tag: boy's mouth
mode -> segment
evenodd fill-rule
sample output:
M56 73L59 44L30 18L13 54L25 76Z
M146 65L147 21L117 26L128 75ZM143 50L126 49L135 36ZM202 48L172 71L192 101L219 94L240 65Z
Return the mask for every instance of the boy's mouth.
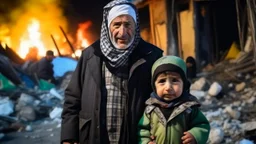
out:
M168 98L172 98L175 97L175 94L165 94L164 97Z

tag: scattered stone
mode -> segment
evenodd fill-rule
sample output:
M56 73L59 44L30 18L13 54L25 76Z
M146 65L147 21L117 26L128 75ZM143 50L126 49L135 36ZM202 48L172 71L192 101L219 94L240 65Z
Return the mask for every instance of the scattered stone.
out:
M204 90L207 84L206 79L203 77L201 78L192 84L190 88L192 90Z
M198 90L190 90L190 94L196 97L198 98L196 99L200 99L199 100L205 97L206 96L206 92Z
M63 100L65 98L63 96L59 94L55 88L51 88L53 89L50 89L50 94L51 94L60 100Z
M237 119L241 116L241 113L240 112L233 109L231 108L233 107L229 106L225 108L224 112L227 112L232 118Z
M216 96L221 92L222 88L222 87L219 83L215 82L210 86L210 90L209 88L208 93L210 96Z
M24 106L19 112L18 116L22 119L26 121L34 121L36 118L36 114L34 109L30 106Z
M0 133L0 140L4 138L5 135L2 133Z
M31 125L27 125L25 129L26 131L31 132L32 130L32 129Z
M51 119L60 118L61 116L62 111L63 109L59 107L55 107L51 113L50 112L50 117Z
M14 103L7 97L3 98L0 98L0 115L7 116L13 113L14 111Z
M229 83L228 86L229 90L230 89L234 88L234 84L233 83Z
M235 88L237 92L239 92L243 90L245 88L246 84L247 83L243 82L239 84L237 84Z
M242 129L245 131L249 131L256 130L256 121L252 121L254 122L246 122L241 124Z
M217 144L222 142L224 138L224 133L222 129L220 128L214 128L212 129L211 129L209 137L209 142L212 144Z
M247 100L247 103L251 104L255 103L256 99L255 97L251 97L251 98Z

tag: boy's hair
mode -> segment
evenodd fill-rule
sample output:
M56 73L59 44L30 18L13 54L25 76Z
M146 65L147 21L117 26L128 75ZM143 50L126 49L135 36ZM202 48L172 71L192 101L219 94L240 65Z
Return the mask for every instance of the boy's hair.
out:
M152 83L151 83L154 90L155 90L155 88L154 83L157 78L158 75L164 72L168 71L172 72L176 72L179 73L183 82L184 86L183 90L186 90L187 88L187 69L186 64L183 59L179 58L181 57L173 56L164 56L155 61L155 62L152 67Z

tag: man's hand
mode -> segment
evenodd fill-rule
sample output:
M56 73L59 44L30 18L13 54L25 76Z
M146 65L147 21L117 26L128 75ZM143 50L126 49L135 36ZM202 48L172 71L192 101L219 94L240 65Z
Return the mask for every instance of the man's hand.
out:
M196 141L194 137L191 133L187 132L184 132L184 136L180 139L182 139L182 144L196 144Z

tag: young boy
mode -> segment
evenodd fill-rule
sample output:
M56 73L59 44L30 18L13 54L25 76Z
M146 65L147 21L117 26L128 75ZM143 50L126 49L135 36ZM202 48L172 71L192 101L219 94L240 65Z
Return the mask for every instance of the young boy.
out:
M139 144L154 144L152 143L161 144L205 144L208 139L210 128L209 122L203 114L198 108L200 105L196 98L188 93L187 81L186 72L186 65L184 61L180 58L175 56L164 56L157 60L154 64L152 68L152 83L153 91L150 98L146 102L146 108L144 113L142 117L139 122L138 129L139 127L138 137L139 135ZM152 137L154 137L154 143L152 138Z

